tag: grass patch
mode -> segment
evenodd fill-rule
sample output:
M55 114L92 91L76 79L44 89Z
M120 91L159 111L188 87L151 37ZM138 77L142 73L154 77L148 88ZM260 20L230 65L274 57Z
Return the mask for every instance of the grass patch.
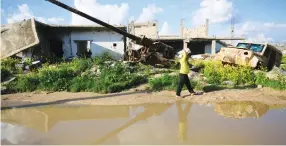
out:
M20 73L22 72L22 68L15 66L20 63L21 60L9 57L8 58L2 59L1 62L1 70L3 69L7 71L8 71L13 74L16 73Z
M179 76L177 75L173 76L166 74L165 73L162 77L150 79L149 80L148 82L150 90L154 91L169 90L176 90L179 80ZM192 88L196 89L201 88L202 85L198 82L196 81L190 80ZM184 91L186 89L185 85L184 87Z
M282 75L279 75L277 80L267 78L264 72L259 72L256 76L256 84L259 84L264 86L265 87L269 87L275 89L281 90L285 90L286 88L286 77Z
M53 64L51 65L47 64L43 65L43 68L37 70L36 72L18 76L17 79L9 83L8 88L9 92L28 92L36 90L51 91L63 91L80 92L85 91L103 93L109 93L118 92L129 89L143 83L147 82L147 76L143 75L138 75L137 73L140 68L136 65L132 67L129 66L120 62L112 61L112 58L106 54L101 57L95 57L91 59L84 58L80 59L75 59L70 62L66 62L58 64ZM94 65L100 72L98 73L90 70Z
M286 64L281 64L280 67L282 70L286 71Z
M283 57L282 55L281 64L286 64L286 55L284 55Z
M119 63L112 66L107 66L103 68L101 74L98 76L86 76L78 77L74 78L71 82L71 86L69 87L69 91L76 92L85 91L103 93L108 93L119 92L124 90L129 89L143 83L147 82L147 78L143 76L138 75L134 73L130 73L133 72L125 66Z
M8 88L9 92L30 92L35 90L39 87L40 81L37 75L38 74L32 73L24 75L23 75L11 82L7 85L7 90Z

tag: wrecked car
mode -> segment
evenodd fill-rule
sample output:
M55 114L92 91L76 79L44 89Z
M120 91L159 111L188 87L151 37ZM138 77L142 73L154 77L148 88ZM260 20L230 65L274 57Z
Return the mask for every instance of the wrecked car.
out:
M281 62L282 57L282 53L280 50L273 46L268 43L261 44L259 43L238 43L236 47L225 47L221 48L221 49L216 56L215 59L222 62L222 63L240 65L250 66L250 67L258 69L262 67L266 67L269 71L270 70L275 66L279 67Z

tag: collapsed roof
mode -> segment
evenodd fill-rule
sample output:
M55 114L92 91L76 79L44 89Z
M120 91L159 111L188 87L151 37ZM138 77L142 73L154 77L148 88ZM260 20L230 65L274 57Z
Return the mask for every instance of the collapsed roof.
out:
M34 19L28 19L30 20L25 20L21 22L1 26L1 59L9 57L22 51L38 44L39 44L39 39L36 30L35 23Z

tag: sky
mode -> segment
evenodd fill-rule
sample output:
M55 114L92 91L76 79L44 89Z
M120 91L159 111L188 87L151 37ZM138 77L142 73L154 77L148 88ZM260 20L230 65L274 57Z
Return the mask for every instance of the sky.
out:
M240 37L242 36L251 41L264 42L271 42L286 43L286 0L58 0L64 3L110 24L117 25L126 25L132 20L136 22L157 21L160 35L179 35L180 27L180 20L183 19L185 27L191 28L204 24L206 18L210 20L209 29L209 36L218 36L222 37L231 36L231 20L234 20L234 36ZM16 22L33 17L39 21L50 24L90 25L97 25L88 20L61 8L44 0L1 0L1 24L4 24Z

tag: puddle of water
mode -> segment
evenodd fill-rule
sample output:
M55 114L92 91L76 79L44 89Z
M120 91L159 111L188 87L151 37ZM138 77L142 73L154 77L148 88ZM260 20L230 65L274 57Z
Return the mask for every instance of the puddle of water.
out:
M19 144L23 145L38 144L63 144L67 145L72 144L77 144L81 145L88 144L186 144L211 144L215 145L228 144L246 144L250 145L255 144L286 144L286 128L285 124L286 118L286 112L283 107L275 106L275 107L253 102L227 102L210 105L199 105L181 101L174 104L152 104L132 106L70 106L72 107L56 106L36 107L2 110L1 129L2 133L1 140L2 144Z

